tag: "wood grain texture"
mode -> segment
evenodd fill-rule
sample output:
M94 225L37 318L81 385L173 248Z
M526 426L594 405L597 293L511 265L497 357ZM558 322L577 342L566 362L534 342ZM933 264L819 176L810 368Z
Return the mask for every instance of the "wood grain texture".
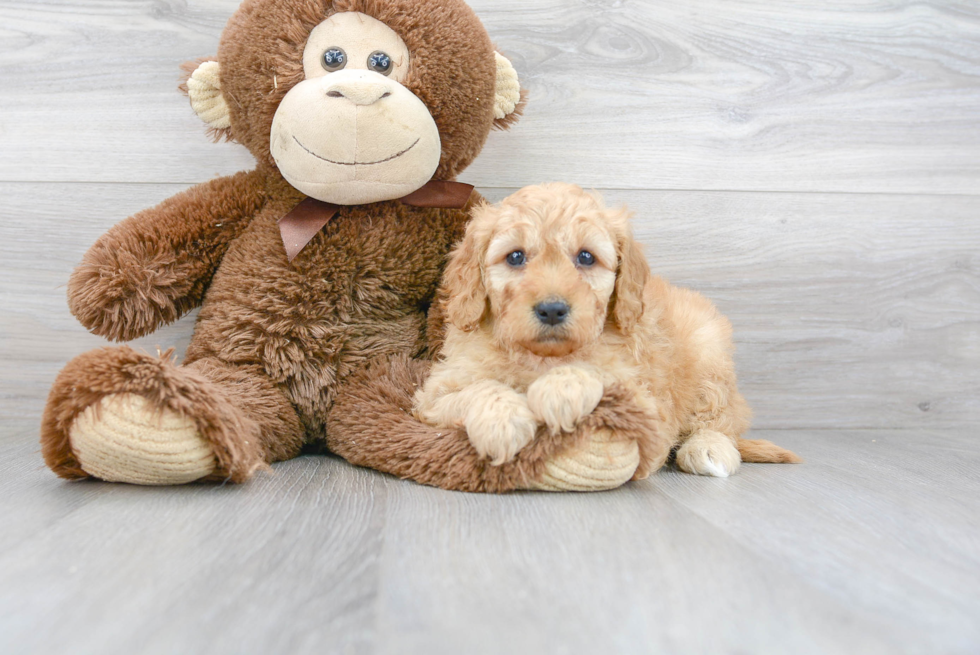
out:
M70 641L73 652L220 653L553 653L750 652L973 653L980 647L980 550L980 486L974 473L980 462L980 447L972 431L811 431L763 433L807 457L800 466L748 465L727 481L668 471L601 495L521 493L502 497L451 493L403 482L329 458L307 457L281 464L244 487L193 486L163 489L59 481L38 466L28 423L6 422L0 434L0 508L5 528L0 535L0 652L47 652Z
M980 420L980 197L956 197L688 192L609 191L606 202L630 206L636 214L633 222L654 270L675 283L696 288L715 301L735 326L740 383L755 411L757 428L955 427ZM54 376L71 357L106 342L86 333L68 312L62 289L70 272L93 241L120 218L174 194L183 187L163 185L49 185L5 183L0 191L9 201L0 210L0 259L7 274L0 276L0 292L7 308L0 329L5 365L0 375L0 409L11 415L38 416ZM193 316L135 343L149 352L176 345L181 352L191 336ZM493 201L510 190L485 189Z
M555 178L601 188L821 191L977 194L980 180L980 5L966 1L870 0L830 3L819 0L775 4L766 0L600 0L475 0L473 4L501 49L513 59L533 98L523 121L510 133L496 134L464 180L486 187L511 187ZM211 145L185 99L175 90L180 62L215 53L221 29L237 5L234 0L22 0L0 3L0 74L5 82L0 99L0 180L191 183L250 167L250 156L235 145Z

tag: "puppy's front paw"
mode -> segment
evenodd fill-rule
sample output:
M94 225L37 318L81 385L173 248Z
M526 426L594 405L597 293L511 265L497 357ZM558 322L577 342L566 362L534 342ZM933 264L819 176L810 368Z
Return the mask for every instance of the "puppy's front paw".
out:
M679 448L676 455L676 465L683 471L694 474L718 477L727 477L737 471L742 461L738 450L732 439L722 433L710 430L704 430L689 437Z
M492 465L498 466L513 459L520 450L534 438L538 425L524 398L511 390L510 394L502 394L492 397L483 397L480 402L472 404L466 414L464 422L470 442L481 456L490 458Z
M529 407L534 416L554 433L561 431L570 432L574 430L578 421L592 412L601 400L604 390L602 381L583 368L572 366L562 366L554 369L531 384L527 395Z

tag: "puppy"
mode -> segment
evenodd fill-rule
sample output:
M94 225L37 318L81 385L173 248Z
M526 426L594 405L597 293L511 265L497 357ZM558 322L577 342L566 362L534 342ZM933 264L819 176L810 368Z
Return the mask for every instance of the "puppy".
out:
M453 252L443 280L443 310L449 323L442 352L423 388L416 394L417 418L435 427L464 427L475 450L496 466L510 460L533 439L540 424L555 432L569 432L597 406L607 385L626 385L640 405L661 418L663 429L676 447L676 464L682 471L725 478L738 470L741 461L800 461L795 455L768 442L740 440L749 423L750 410L737 389L732 353L731 326L705 297L652 276L640 246L633 240L627 211L606 209L598 198L571 184L551 184L525 188L495 206L484 204L476 209L463 240Z

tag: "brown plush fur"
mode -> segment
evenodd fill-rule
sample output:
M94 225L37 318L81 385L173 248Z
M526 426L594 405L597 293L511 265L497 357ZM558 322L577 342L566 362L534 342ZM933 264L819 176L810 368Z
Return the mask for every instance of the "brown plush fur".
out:
M426 321L449 249L462 236L469 210L419 209L395 201L343 208L291 264L287 260L276 222L305 197L283 180L269 153L270 124L281 99L303 77L301 55L310 30L335 11L359 11L385 22L402 37L412 53L412 68L404 84L424 101L438 125L443 148L436 179L452 179L477 156L492 128L510 124L493 118L495 58L487 32L463 0L245 0L223 34L217 58L221 67L221 88L231 111L231 127L214 134L244 144L259 162L256 170L202 184L116 225L91 248L68 285L69 305L78 319L93 332L120 342L145 335L201 305L201 312L183 367L124 348L107 348L84 354L69 363L54 385L43 419L42 446L46 461L59 476L84 477L67 436L77 415L106 396L130 392L145 397L158 409L168 408L194 420L202 436L214 446L219 468L213 477L242 481L263 464L295 456L304 443L323 443L354 462L450 488L506 490L542 465L529 454L522 469L484 471L458 438L451 458L434 432L407 418L404 407L415 387L399 390L398 383L415 384L422 372L407 360L428 355ZM635 409L610 407L608 419L636 432ZM432 455L425 452L430 438L435 438Z
M738 469L740 449L750 461L798 461L795 455L764 441L738 443L748 426L749 408L737 390L730 325L704 297L651 276L640 246L632 238L627 211L606 209L597 198L572 185L554 184L524 188L497 206L479 206L445 272L445 312L451 323L439 361L418 396L417 414L435 427L466 426L475 449L499 464L508 461L529 442L532 448L543 425L553 433L570 432L594 410L605 388L615 384L629 390L636 402L661 418L661 431L669 445L642 466L647 472L662 464L671 445L679 445L677 465L689 472L725 476ZM543 323L535 313L540 302L565 302L567 316L558 324ZM582 252L592 253L594 264L583 265L576 262ZM521 254L517 265L506 260L511 253Z

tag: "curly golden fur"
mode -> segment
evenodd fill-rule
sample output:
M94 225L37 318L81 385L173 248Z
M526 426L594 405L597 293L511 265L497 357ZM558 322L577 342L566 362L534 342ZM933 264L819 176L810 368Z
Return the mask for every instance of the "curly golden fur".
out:
M740 440L749 423L750 409L737 389L730 324L705 297L652 276L639 244L633 240L627 210L605 208L599 198L567 183L527 187L495 206L484 204L476 208L462 243L455 249L443 280L449 326L440 360L416 400L415 414L433 427L464 427L476 451L497 466L509 461L534 439L539 425L556 434L570 432L596 408L606 388L620 384L631 391L638 405L659 416L663 431L677 448L676 463L685 472L725 477L737 471L743 455L750 461L799 461L795 455L766 442ZM663 460L640 463L649 472L663 464Z

